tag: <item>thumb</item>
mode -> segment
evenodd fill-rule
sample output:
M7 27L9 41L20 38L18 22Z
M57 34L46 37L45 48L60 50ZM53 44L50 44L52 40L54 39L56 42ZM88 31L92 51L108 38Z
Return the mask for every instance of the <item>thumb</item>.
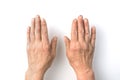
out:
M52 54L55 55L56 53L56 49L57 41L57 37L55 37L57 36L53 37L52 41L51 39L51 44Z
M70 39L66 36L64 36L64 40L66 48L66 50L68 50L70 46Z

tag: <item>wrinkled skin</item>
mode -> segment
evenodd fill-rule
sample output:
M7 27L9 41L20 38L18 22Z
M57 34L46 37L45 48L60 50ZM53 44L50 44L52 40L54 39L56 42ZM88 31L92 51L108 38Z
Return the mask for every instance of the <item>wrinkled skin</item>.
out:
M66 54L70 64L73 68L74 69L78 80L94 80L94 74L92 68L92 63L94 52L95 47L96 31L95 27L92 27L91 30L91 35L89 29L89 24L87 19L83 19L83 17L81 16L79 16L78 19L74 19L72 24L71 35L71 40L67 37L65 35L64 39L66 47ZM51 65L56 53L56 49L57 39L55 36L51 41L51 44L49 41L48 36L47 25L45 20L43 19L41 20L39 16L36 16L36 17L32 19L31 25L32 26L28 27L27 34L27 45L28 63L28 69L26 72L26 80L43 80L44 73L46 72L46 71Z
M40 74L38 75L44 74L46 70L50 67L54 58L56 54L56 50L57 38L55 37L51 40L51 44L49 41L48 36L47 25L45 19L42 19L41 21L40 16L37 15L36 17L32 19L31 26L32 27L28 27L27 34L27 47L28 63L28 69L27 73L31 75L32 77L32 74ZM28 80L30 80L29 78Z
M79 16L78 19L74 19L72 24L71 35L71 40L67 37L65 35L64 39L66 47L66 54L68 58L70 64L78 75L79 72L79 74L83 74L89 71L92 71L92 63L94 52L95 47L96 31L95 27L92 27L91 29L91 33L90 35L89 26L88 19L85 18L84 20L82 16Z

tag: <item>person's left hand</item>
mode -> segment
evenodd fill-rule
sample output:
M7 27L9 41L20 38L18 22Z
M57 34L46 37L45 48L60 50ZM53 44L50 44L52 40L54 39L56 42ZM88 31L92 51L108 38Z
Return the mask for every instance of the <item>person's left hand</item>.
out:
M46 73L45 72L50 66L56 54L56 47L57 41L57 37L55 37L51 40L51 44L49 41L48 36L47 25L45 20L43 18L41 21L40 16L36 16L36 18L33 18L31 23L31 27L28 27L27 34L27 47L28 63L28 72L32 73L30 74L38 73L38 74L42 72L42 73Z
M83 19L83 16L78 16L78 19L74 19L72 24L71 35L71 40L67 37L65 36L66 53L67 56L70 64L73 68L75 71L77 75L80 75L77 77L82 77L84 76L85 78L87 74L88 76L88 73L93 74L92 63L94 52L95 47L96 33L96 28L94 27L91 28L91 32L90 34L89 26L89 22L87 18ZM80 76L81 74L82 76Z

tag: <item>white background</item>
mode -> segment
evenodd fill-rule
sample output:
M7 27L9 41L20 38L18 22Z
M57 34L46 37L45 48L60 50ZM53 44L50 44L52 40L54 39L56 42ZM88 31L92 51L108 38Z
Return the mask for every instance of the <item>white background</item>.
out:
M54 35L58 36L59 42L58 40L57 51L57 55L51 67L47 72L45 76L44 80L77 80L74 72L72 68L71 68L65 55L65 48L63 40L64 35L66 35L70 37L71 25L73 19L80 15L82 15L90 20L90 26L95 25L97 29L97 34L96 47L93 65L96 78L96 80L120 80L120 35L119 37L120 31L120 5L119 0L0 0L0 80L24 80L25 71L27 70L27 65L26 44L26 29L30 24L31 18L38 14L42 17L44 17L47 21L50 40Z

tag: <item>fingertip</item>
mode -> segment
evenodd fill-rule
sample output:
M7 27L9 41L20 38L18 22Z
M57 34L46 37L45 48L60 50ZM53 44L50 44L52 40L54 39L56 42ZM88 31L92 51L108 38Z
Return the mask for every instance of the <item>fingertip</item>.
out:
M41 19L42 23L42 24L46 24L46 20L43 18Z
M66 36L64 36L64 41L66 41Z
M86 17L84 20L85 23L88 23L88 19Z
M93 25L91 29L92 33L96 33L96 27L94 26Z
M57 41L58 37L57 39L57 36L54 36L54 41Z
M40 15L36 15L36 18L40 18Z
M78 19L83 19L83 17L84 16L80 15L79 14Z
M57 38L58 37L54 36L51 41L51 44L56 44L57 42Z
M70 41L69 38L66 36L64 36L64 41L67 45Z
M74 29L78 28L77 27L78 20L75 18L72 23L73 30Z
M64 40L68 39L67 38L67 36L64 36Z
M68 37L64 36L64 40L65 46L67 43L67 38Z
M35 20L36 25L39 26L36 24L40 24L41 20L39 15L36 15Z
M76 18L73 20L73 24L76 23L77 23L77 19Z
M83 16L81 15L79 16L78 17L78 23L81 22L79 23L83 22Z
M42 27L47 27L47 24L45 19L43 18L42 17L41 22Z

